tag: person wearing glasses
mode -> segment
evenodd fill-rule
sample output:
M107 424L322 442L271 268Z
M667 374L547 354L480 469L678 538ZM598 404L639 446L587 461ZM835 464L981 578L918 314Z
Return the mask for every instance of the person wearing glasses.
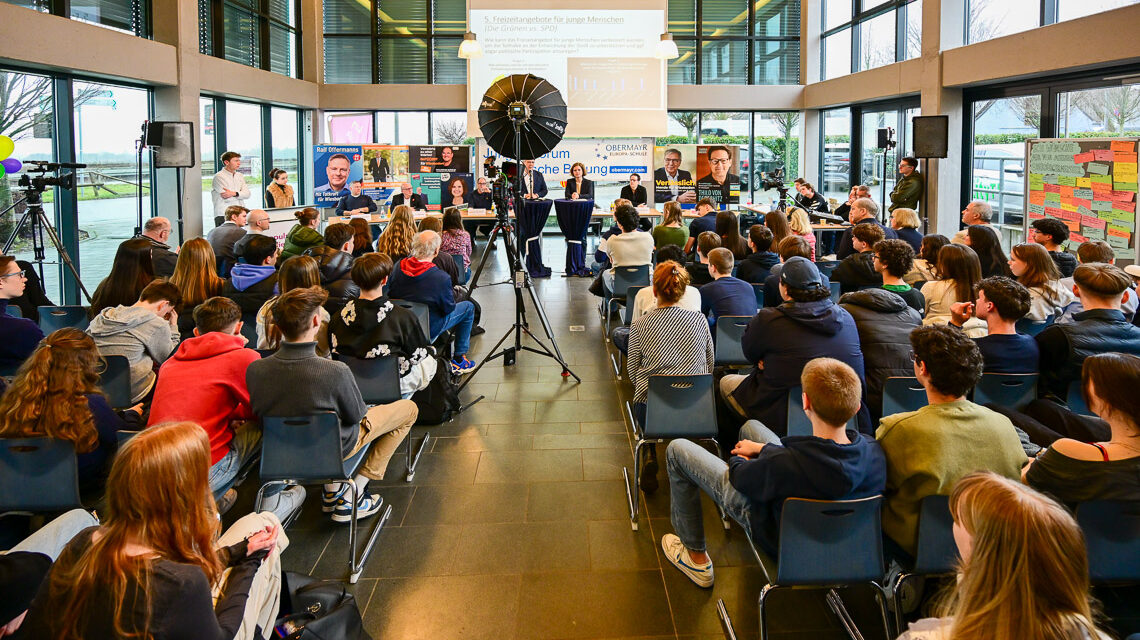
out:
M690 171L680 169L682 161L682 154L678 149L670 148L665 151L663 158L664 166L655 170L654 177L655 203L662 203L668 201L674 201L685 204L691 204L696 202L696 194L693 188L694 184Z
M44 336L37 324L29 319L13 316L8 313L9 301L24 294L26 283L25 270L20 267L13 256L0 255L0 373L10 374L31 355Z
M728 148L722 145L709 147L708 154L708 162L710 169L710 173L698 179L697 184L698 189L702 195L711 196L717 199L719 204L728 204L732 189L739 191L740 187L740 176L731 173L732 165L732 155Z

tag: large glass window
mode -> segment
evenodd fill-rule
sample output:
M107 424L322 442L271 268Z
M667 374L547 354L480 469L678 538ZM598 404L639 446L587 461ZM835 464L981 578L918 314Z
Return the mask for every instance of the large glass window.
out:
M300 112L293 109L272 107L270 111L270 130L272 167L264 167L263 176L265 183L260 191L264 193L264 187L268 185L268 174L272 168L282 169L288 173L288 182L294 186L295 200L299 204L305 200L301 197L304 190L300 188L300 167L299 124Z
M61 2L49 0L3 0L4 2L66 17L129 34L144 37L150 37L151 26L150 19L150 2L146 0L70 0L70 2Z
M1136 4L1137 0L967 0L966 39L969 44L1024 31L1040 26L1090 15L1108 10Z
M897 145L899 133L898 113L894 110L887 111L869 111L862 114L862 155L861 159L862 169L859 182L871 187L876 200L886 202L885 194L890 194L896 181L897 147L889 148L879 143L879 132L885 129L891 130L889 136Z
M199 48L202 53L221 57L227 60L293 77L298 77L300 55L299 0L198 0L199 30Z
M821 169L820 189L826 198L834 198L840 202L845 202L850 188L853 184L850 173L851 156L852 118L851 110L847 108L826 111L822 113L823 149L821 156L822 171Z
M970 199L987 201L993 207L996 224L1020 227L1023 223L1024 179L1024 140L1041 136L1041 112L1042 100L1040 94L1033 94L996 99L975 101L972 106L972 125L973 131L972 160L969 171Z
M1130 137L1140 135L1140 84L1059 92L1057 99L1057 123L1058 137Z
M211 193L213 176L220 168L220 156L217 152L216 139L217 124L216 117L216 104L213 98L201 97L200 102L200 149L202 188L202 217L204 228L208 229L213 227L213 206Z
M921 52L921 0L825 0L822 15L822 39L821 72L824 80L881 66L919 56Z
M456 55L466 27L465 0L376 0L372 3L355 0L325 0L324 5L324 75L326 83L462 84L466 82L466 63Z
M795 0L774 0L758 3L750 3L744 0L669 0L669 30L673 35L681 56L668 62L668 83L673 84L799 84L799 65L800 3Z
M377 131L379 143L405 145L430 144L431 136L429 121L429 113L425 111L387 111L377 113Z
M269 168L263 166L264 155L262 148L262 110L259 105L234 101L226 101L226 149L242 155L240 172L244 174L246 183L250 191L250 197L245 201L248 208L261 208L263 201L263 177Z

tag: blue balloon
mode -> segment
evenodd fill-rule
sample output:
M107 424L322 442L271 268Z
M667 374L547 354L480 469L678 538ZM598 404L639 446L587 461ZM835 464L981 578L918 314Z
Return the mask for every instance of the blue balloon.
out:
M7 158L0 162L0 163L8 174L13 174L19 172L22 167L22 162L15 158Z

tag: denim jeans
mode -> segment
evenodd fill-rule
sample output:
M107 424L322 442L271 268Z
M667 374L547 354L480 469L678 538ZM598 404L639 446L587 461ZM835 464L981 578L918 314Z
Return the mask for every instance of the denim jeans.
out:
M243 422L237 426L228 452L218 462L211 466L208 477L211 491L217 500L224 494L231 488L240 470L260 451L262 435L260 427L256 423L250 422ZM278 492L267 489L266 495Z
M671 519L674 530L687 549L698 552L706 551L700 496L703 490L734 520L747 530L751 532L750 519L751 501L730 484L728 464L693 441L681 439L670 441L667 450L667 468L670 481L671 509ZM780 444L780 438L756 420L750 420L740 428L739 438L762 443ZM736 443L723 443L726 448Z
M474 319L474 305L469 299L456 304L452 312L444 318L441 333L457 326L454 354L456 358L467 354L470 344L470 337ZM432 336L433 342L439 335Z
M65 546L82 530L99 524L98 520L90 513L82 509L74 509L59 516L10 549L9 552L37 552L48 556L54 561Z

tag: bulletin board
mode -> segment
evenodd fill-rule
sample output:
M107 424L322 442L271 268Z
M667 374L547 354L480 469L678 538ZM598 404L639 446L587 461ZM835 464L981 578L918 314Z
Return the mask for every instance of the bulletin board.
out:
M1026 212L1026 238L1032 220L1050 217L1062 220L1071 229L1070 249L1087 240L1105 240L1112 246L1118 259L1138 261L1137 224L1137 158L1139 138L1065 139L1031 139L1026 142L1026 154L1028 169L1025 174Z

